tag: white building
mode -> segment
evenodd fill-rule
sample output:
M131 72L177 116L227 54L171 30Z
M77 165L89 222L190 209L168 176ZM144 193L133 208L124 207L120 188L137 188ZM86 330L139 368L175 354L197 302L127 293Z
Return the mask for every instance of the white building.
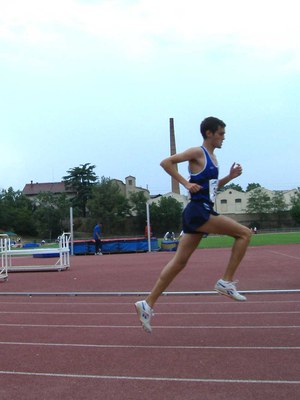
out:
M215 210L221 214L246 214L247 205L248 199L252 191L246 192L241 192L231 188L221 192L219 192L217 196L215 206ZM185 207L189 201L189 196L170 192L162 195L158 195L149 199L149 204L156 203L163 197L171 197L179 202ZM292 189L283 191L284 200L288 206L288 210L291 206L291 197L298 193L299 193L299 189ZM272 191L264 188L260 188L271 198L275 195L276 191Z
M148 202L151 206L152 203L158 203L162 197L166 198L170 197L176 200L180 203L182 204L183 208L186 206L189 201L189 200L188 196L182 195L177 193L169 192L168 193L161 195L161 194L154 197L151 197L148 201Z
M246 214L248 199L254 189L248 192L241 192L230 188L222 192L218 193L215 206L216 211L222 214ZM282 191L284 199L289 209L291 206L291 197L300 192L298 189L288 190ZM272 191L261 187L260 189L272 199L277 191Z

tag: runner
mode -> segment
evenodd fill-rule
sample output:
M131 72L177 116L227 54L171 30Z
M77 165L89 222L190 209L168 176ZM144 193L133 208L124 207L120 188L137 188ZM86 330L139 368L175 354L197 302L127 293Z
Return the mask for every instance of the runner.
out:
M185 187L190 192L190 201L183 212L183 235L180 240L177 250L174 256L162 270L158 279L149 296L144 300L135 303L136 310L140 321L145 331L151 333L151 320L154 305L159 297L166 289L178 274L186 265L190 257L197 247L203 236L207 234L214 234L229 235L235 239L233 244L230 258L222 277L215 285L215 290L220 293L238 301L245 301L246 297L240 294L236 289L236 284L233 280L234 274L244 256L251 237L251 231L246 227L227 217L219 215L213 208L217 191L221 187L242 174L242 168L240 164L234 163L231 167L228 175L219 180L218 176L219 172L218 165L214 150L221 148L225 137L225 123L216 117L208 117L199 125L203 140L202 146L191 148L183 152L170 156L162 161L161 165L167 173ZM188 162L190 177L188 182L177 170L177 163Z

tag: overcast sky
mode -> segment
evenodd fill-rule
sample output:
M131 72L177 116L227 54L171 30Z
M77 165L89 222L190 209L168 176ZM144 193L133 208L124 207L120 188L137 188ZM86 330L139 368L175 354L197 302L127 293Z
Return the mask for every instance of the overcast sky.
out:
M242 163L244 174L233 182L246 189L248 183L256 182L271 190L291 189L300 186L299 172L300 158L300 26L297 0L216 0L212 1L188 0L0 0L0 133L1 159L0 188L22 190L26 183L60 181L69 169L84 163L96 164L96 175L123 180L129 175L135 176L137 185L149 188L151 194L164 193L171 191L170 179L158 164L169 154L169 118L174 118L177 152L202 144L199 128L200 121L211 114L222 119L226 122L226 138L221 150L215 150L220 166L220 176L226 175L233 161ZM182 165L179 170L187 177L187 165Z

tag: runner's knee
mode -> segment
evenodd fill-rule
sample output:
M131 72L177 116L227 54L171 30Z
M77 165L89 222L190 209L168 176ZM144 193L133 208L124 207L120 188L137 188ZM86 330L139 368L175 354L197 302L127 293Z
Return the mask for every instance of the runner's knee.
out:
M241 238L242 238L248 243L249 243L251 239L252 233L250 229L246 227L243 227L243 232L242 230Z

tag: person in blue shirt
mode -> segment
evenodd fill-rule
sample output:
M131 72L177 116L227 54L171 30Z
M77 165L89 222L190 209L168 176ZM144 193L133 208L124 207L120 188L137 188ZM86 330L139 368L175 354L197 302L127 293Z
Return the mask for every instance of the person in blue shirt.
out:
M220 119L213 117L208 117L201 122L200 131L203 138L203 144L171 156L162 161L161 165L167 173L185 187L190 192L190 201L183 212L183 232L175 255L162 270L158 279L151 292L146 299L135 303L136 310L140 321L145 331L149 333L153 330L150 323L153 312L153 307L159 297L179 273L186 265L190 257L197 248L202 238L209 234L215 234L228 235L234 238L231 254L223 275L215 285L215 290L221 294L238 301L245 301L246 297L240 294L236 289L236 283L233 279L234 274L244 256L251 237L251 230L228 217L219 215L213 208L218 189L242 174L241 164L233 163L227 176L219 179L219 167L214 151L221 148L225 137L225 123ZM187 162L190 175L189 181L178 172L177 163Z
M93 237L95 241L95 255L102 255L102 243L101 239L102 235L102 225L99 221L95 226L93 230Z

